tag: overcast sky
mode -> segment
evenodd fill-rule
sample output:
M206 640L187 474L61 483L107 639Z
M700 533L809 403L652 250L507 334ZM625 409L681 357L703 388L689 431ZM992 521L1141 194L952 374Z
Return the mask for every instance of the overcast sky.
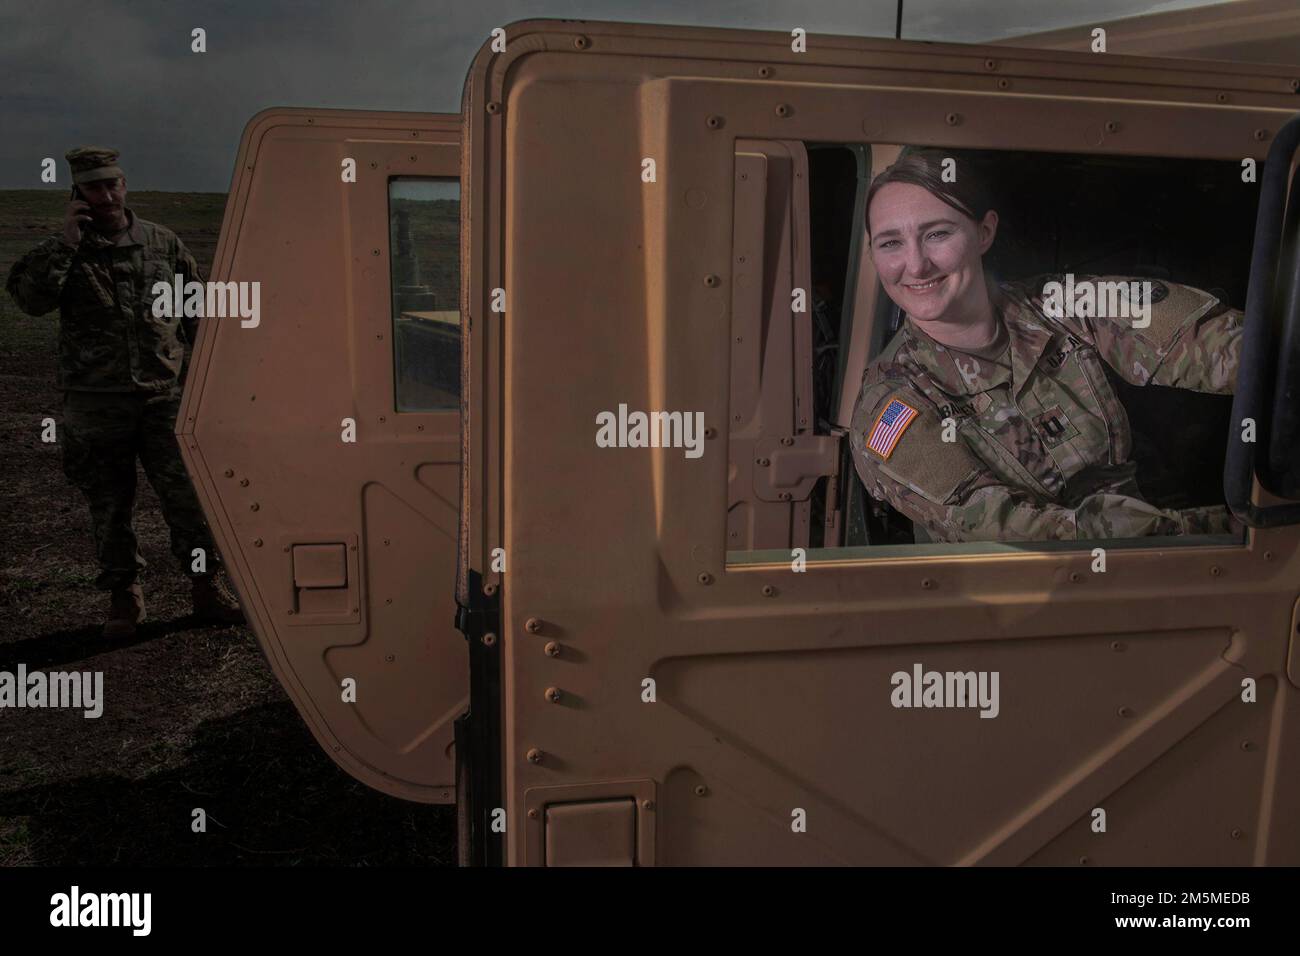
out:
M579 18L790 31L795 25L815 34L893 36L897 0L554 0L228 0L220 3L183 0L0 0L0 188L39 188L40 159L53 156L59 164L59 188L67 188L69 174L62 155L73 146L87 144L117 147L132 189L227 191L240 134L248 119L264 107L281 106L457 112L468 63L494 27L529 18ZM903 38L977 42L1162 10L1204 5L1206 0L904 0ZM190 31L197 26L207 30L207 53L192 54Z

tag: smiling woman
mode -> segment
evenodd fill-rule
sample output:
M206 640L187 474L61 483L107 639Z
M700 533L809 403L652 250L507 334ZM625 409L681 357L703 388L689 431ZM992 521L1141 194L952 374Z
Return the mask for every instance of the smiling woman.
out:
M917 150L906 155L877 177L867 195L866 221L871 257L884 291L907 319L866 371L849 432L856 468L870 495L893 506L936 539L947 541L1081 540L1195 533L1216 534L1237 530L1222 506L1168 509L1151 504L1138 488L1129 420L1106 371L1133 386L1162 385L1220 394L1232 393L1240 347L1241 313L1194 287L1156 281L1137 283L1066 276L1073 289L1104 292L1064 302L1044 297L1045 287L1062 288L1041 278L999 285L985 272L984 259L997 238L998 218L974 169L939 150Z

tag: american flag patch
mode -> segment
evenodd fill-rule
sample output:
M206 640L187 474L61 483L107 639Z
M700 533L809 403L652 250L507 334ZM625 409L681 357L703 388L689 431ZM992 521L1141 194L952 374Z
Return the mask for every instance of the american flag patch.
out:
M881 413L869 435L867 443L868 447L883 459L888 459L902 435L918 414L917 410L897 399L892 399Z

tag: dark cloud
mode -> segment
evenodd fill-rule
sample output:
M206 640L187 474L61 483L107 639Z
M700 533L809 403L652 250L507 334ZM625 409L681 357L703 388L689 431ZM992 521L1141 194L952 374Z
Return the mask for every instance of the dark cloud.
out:
M468 62L494 27L533 17L599 19L783 30L801 25L810 32L892 37L895 18L894 0L834 0L813 4L796 0L736 0L707 5L693 0L590 0L578 3L441 0L284 2L243 0L220 4L182 0L49 0L36 5L9 0L0 13L0 88L5 91L0 113L6 135L0 139L0 185L10 188L38 187L41 158L58 160L62 182L69 176L62 156L71 146L88 143L117 147L133 189L226 191L240 134L249 117L267 106L295 106L457 112ZM1203 5L1201 0L986 0L905 0L904 38L974 42L1169 8ZM190 53L191 29L206 29L208 53Z

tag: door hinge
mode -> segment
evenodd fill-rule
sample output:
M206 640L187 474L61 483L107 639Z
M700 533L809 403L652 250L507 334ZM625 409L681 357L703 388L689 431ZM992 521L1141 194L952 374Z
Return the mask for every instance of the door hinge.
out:
M502 780L500 589L490 596L484 595L482 576L472 569L468 575L470 606L457 605L455 623L468 642L470 673L470 708L455 722L455 739L457 778L458 854L460 865L495 866L504 862L504 840L492 826L494 810L503 806Z

